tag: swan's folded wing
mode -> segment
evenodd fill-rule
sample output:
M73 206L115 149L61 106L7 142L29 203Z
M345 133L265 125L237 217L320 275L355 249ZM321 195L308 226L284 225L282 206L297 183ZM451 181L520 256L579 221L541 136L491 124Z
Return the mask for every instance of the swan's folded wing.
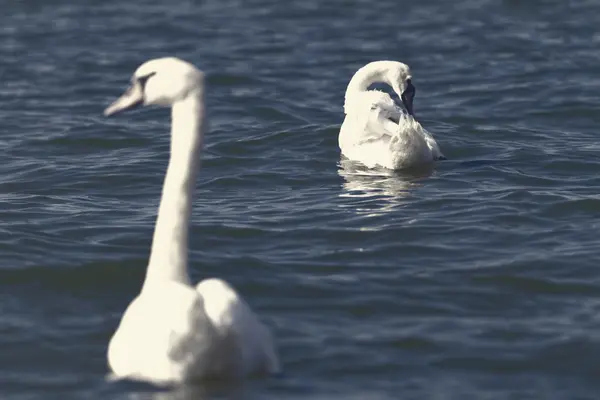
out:
M399 129L398 121L402 118L402 111L398 109L395 105L384 104L373 104L365 118L366 120L364 134L359 144L362 144L376 140L383 140L387 141L399 133Z
M170 359L186 369L193 369L195 373L204 373L213 369L211 353L216 346L219 338L215 328L206 313L203 299L195 290L186 287L173 293L169 301L174 303L170 309L170 324L164 327L169 330L169 343L168 354ZM197 365L203 362L207 365Z
M352 118L352 129L355 133L355 144L361 144L383 139L393 136L397 130L397 124L403 113L402 109L397 106L393 100L387 93L378 91L368 91L361 94L361 98L357 99L346 107L347 115Z
M423 135L428 145L431 150L434 160L445 160L446 158L439 148L439 146L431 134L424 129L423 130Z
M236 363L246 374L260 373L264 372L275 373L279 371L279 363L270 331L259 319L243 299L227 282L215 278L202 281L197 285L197 290L203 297L208 318L212 321L212 325L219 331L222 337L228 337L228 347L235 351Z

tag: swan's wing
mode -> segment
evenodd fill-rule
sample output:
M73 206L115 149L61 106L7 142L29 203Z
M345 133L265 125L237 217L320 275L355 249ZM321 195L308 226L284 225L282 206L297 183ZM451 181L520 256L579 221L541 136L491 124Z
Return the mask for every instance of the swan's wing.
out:
M399 131L399 122L403 115L395 108L393 108L386 104L373 104L369 110L365 132L366 134L359 143L360 144L366 143L375 140L388 140L397 135Z
M442 160L447 159L442 153L437 143L432 135L412 116L407 114L402 114L398 123L398 132L407 131L409 130L413 132L418 134L419 137L423 138L424 141L429 150L430 153L433 160Z
M172 292L170 301L172 305L170 310L171 316L169 326L164 327L168 330L169 339L168 354L170 359L179 366L186 371L184 375L197 377L219 375L231 370L235 357L235 349L226 345L227 338L222 336L207 314L204 300L200 294L192 288L188 286L181 285L179 290ZM179 308L175 308L175 300Z
M388 120L396 124L398 124L401 120L406 114L404 110L397 106L391 97L388 96L386 101L382 101L375 103L371 105L371 115L377 115L378 118Z
M263 324L237 292L223 280L213 278L204 280L197 285L197 289L204 301L205 311L213 326L219 331L222 336L230 338L230 346L234 346L239 353L236 363L243 368L243 374L261 373L265 372L276 373L280 371L280 366L272 336L268 328Z
M391 140L403 137L402 132L411 131L419 134L425 141L429 149L434 160L440 160L445 158L433 136L412 116L396 105L394 101L386 93L386 96L378 96L378 102L372 102L365 129L368 134L364 136L363 143L375 140ZM400 139L400 147L406 146Z
M382 139L382 137L394 135L397 130L396 126L403 113L402 109L397 106L393 100L387 93L378 91L367 91L361 93L361 96L346 102L345 107L346 117L340 133L340 147L347 147L347 145L358 145L369 142Z

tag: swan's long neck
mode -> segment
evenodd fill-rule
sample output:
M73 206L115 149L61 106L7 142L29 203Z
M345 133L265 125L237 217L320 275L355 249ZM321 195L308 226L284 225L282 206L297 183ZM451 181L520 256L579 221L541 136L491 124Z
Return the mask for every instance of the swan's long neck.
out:
M198 90L172 106L171 147L170 158L164 184L152 243L152 247L146 277L143 288L146 289L156 283L167 281L174 281L186 284L190 283L187 267L188 251L188 239L189 223L197 173L199 168L200 157L204 130L204 98L202 90Z

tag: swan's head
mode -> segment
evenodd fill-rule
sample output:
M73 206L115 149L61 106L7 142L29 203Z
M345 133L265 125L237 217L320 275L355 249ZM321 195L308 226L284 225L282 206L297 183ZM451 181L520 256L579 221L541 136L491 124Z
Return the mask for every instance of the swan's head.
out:
M204 78L203 73L190 63L174 57L166 57L147 61L137 68L131 79L131 85L122 96L105 109L104 114L108 116L134 108L141 105L155 105L168 107L192 94L198 94L203 90Z
M400 62L393 62L390 68L388 68L386 75L386 79L396 93L401 99L407 111L410 115L413 115L413 101L416 91L416 90L412 83L412 77L409 66Z

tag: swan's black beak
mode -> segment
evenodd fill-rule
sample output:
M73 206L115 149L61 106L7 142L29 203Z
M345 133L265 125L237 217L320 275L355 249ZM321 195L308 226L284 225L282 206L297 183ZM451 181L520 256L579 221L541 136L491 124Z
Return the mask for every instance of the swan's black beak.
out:
M413 101L416 91L416 90L411 81L411 79L407 79L406 82L406 87L404 91L401 96L401 99L409 115L413 116L414 115L413 108Z
M143 103L144 100L143 89L140 83L136 81L129 87L125 93L104 110L104 116L110 116L125 111L135 108Z

